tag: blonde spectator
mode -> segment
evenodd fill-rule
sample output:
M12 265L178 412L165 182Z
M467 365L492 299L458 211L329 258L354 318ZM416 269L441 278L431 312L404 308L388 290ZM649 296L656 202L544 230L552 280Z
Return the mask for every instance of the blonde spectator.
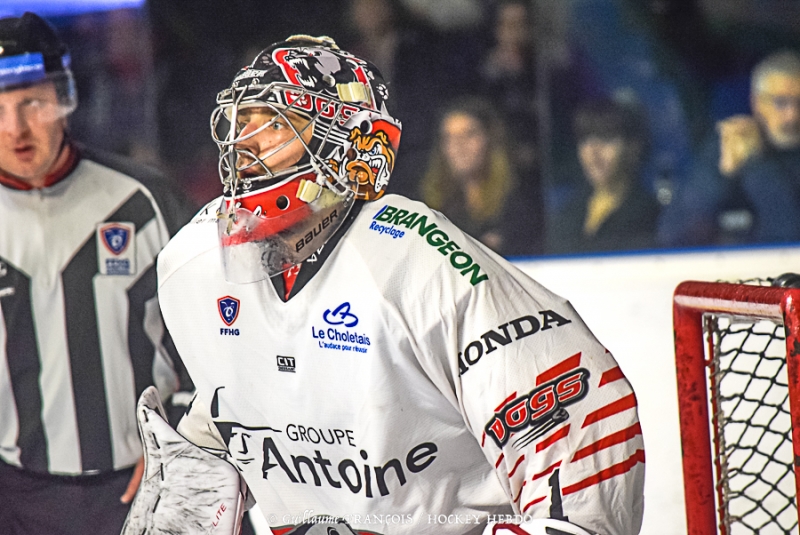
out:
M506 255L520 255L540 252L538 247L540 231L529 224L535 214L535 208L524 192L513 165L508 144L506 126L497 112L488 101L475 97L457 101L446 109L439 123L438 140L434 147L428 169L422 180L420 190L422 200L445 215L467 232L498 253Z

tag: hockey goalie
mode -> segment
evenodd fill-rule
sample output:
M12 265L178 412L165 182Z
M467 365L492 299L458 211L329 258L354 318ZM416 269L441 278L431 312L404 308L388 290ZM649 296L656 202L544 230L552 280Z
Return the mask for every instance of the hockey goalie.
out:
M401 124L390 112L392 91L373 64L341 49L328 37L295 36L261 51L219 95L211 119L212 135L219 148L223 195L205 207L166 247L158 261L159 299L165 321L198 391L176 434L159 421L153 401L143 400L138 412L148 457L146 476L125 533L235 533L245 504L255 499L274 534L479 534L505 535L576 534L627 535L640 532L643 508L644 448L634 392L614 358L591 333L569 302L546 289L422 203L386 192L397 159Z

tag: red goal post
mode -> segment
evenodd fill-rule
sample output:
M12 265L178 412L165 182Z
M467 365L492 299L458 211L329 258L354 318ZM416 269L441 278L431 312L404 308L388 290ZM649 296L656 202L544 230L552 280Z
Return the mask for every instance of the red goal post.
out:
M797 511L796 498L800 489L797 463L800 458L800 374L800 289L739 284L686 281L676 288L673 300L673 314L683 472L688 535L732 535L731 524L741 520L741 514L731 515L728 510L729 491L727 478L728 462L737 452L732 452L744 435L726 445L723 425L732 419L722 413L723 405L732 403L729 395L719 396L719 383L723 377L719 357L722 353L718 347L721 335L717 332L717 317L732 325L766 320L775 326L773 338L785 339L784 383L772 379L772 384L781 383L787 391L789 414L786 418L786 438L791 438L785 468L790 477L794 472L792 495L785 489L774 491L790 503L776 512L757 512L786 522L787 507L793 531L797 530ZM764 359L763 350L755 350L748 366L756 370ZM763 508L763 503L756 501L745 510ZM750 385L751 380L741 378L734 382ZM743 532L758 532L759 528L745 527ZM745 339L751 336L752 330L739 337ZM765 500L764 496L746 499ZM722 356L729 361L731 352ZM739 427L750 425L745 420ZM774 463L775 459L769 458L766 463ZM746 462L752 462L752 454Z

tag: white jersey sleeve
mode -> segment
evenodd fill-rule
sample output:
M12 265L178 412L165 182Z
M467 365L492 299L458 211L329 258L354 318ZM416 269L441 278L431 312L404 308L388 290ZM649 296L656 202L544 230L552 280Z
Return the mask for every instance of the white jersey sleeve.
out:
M634 392L611 354L594 337L571 306L565 300L551 299L545 302L537 298L519 279L509 278L474 293L456 325L460 351L456 354L458 374L454 379L459 405L465 420L480 443L517 513L535 518L551 518L568 521L601 534L618 535L639 532L643 507L644 451Z
M644 449L635 394L611 353L595 338L568 301L553 294L514 267L442 220L439 224L442 230L461 243L461 250L472 257L486 278L473 286L471 292L453 296L443 294L441 282L431 282L425 307L430 308L438 293L440 299L439 322L428 321L429 330L416 339L428 375L457 407L493 469L516 514L513 518L488 518L497 522L544 518L566 521L603 535L639 533L643 511Z

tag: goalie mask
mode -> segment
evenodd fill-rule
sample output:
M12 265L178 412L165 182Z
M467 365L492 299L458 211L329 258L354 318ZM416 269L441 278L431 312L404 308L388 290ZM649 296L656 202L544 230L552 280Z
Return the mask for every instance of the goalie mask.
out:
M402 125L387 112L388 92L382 76L373 65L338 48L332 39L295 36L267 48L237 74L231 86L217 95L217 107L211 115L212 135L220 150L219 170L224 189L218 224L226 279L238 283L254 282L282 272L301 263L324 245L342 225L356 200L376 200L383 195L393 169Z

